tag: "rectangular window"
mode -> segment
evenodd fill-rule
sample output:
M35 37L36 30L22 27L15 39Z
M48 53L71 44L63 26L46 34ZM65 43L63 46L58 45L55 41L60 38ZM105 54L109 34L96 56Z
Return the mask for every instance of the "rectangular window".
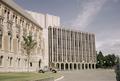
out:
M2 35L0 35L0 48L2 48Z
M3 56L0 56L0 66L2 66Z

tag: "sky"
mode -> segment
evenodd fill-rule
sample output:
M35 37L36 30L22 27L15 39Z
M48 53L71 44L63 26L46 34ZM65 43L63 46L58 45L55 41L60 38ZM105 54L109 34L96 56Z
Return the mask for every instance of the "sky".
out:
M65 26L72 29L88 32L91 32L95 34L96 38L96 49L97 51L101 51L105 54L115 54L120 55L120 0L16 0L14 1L22 7L22 8L33 11L42 13L46 13L58 16L61 18L61 25Z

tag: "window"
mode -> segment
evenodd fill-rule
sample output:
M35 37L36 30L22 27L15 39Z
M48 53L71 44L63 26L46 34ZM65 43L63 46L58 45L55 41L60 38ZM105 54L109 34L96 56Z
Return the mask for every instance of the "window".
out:
M39 61L39 68L41 68L41 58Z
M7 20L11 19L10 18L10 11L8 9L7 16Z
M0 48L2 48L2 30L0 30Z
M10 66L12 66L12 59L14 58L10 57L9 60L10 58L9 65Z
M18 58L18 68L20 65L20 58Z
M0 56L0 66L2 66L3 56Z
M7 10L5 7L4 13L6 14Z
M30 67L32 67L32 62L30 62Z
M15 21L17 24L17 16L16 14Z
M0 10L1 8L1 3L0 5Z
M19 52L19 47L20 39L18 34L16 35L17 41L17 47L18 45L17 49Z
M12 39L12 35L10 31L8 32L9 42L9 48L11 51Z

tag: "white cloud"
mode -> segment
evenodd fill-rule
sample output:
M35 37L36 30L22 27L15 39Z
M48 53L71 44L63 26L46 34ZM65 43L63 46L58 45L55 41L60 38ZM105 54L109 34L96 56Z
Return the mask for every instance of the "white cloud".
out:
M75 29L76 26L76 29L79 29L84 31L89 28L89 24L94 20L95 16L99 13L103 6L108 0L85 0L85 2L82 2L80 5L80 13L79 13L74 21L72 21L72 25L73 25ZM106 29L108 30L99 29L101 30L96 30L96 32L97 35L96 35L98 39L96 42L96 47L99 52L100 50L105 54L114 53L118 55L120 54L120 49L119 51L120 47L120 39L117 37L120 33L118 32L117 31L115 28L113 32L113 28L109 29L111 28L109 27L116 27L116 25L110 25L112 26L108 26ZM110 1L116 2L120 1L118 0L112 0ZM98 33L97 31L101 31L101 34L100 32ZM108 31L110 32L105 32ZM79 0L78 1L79 3Z
M77 28L77 29L80 28L78 29L83 29L87 27L88 25L89 24L90 24L93 19L94 19L95 15L99 12L103 5L106 1L107 0L87 0L86 2L82 2L81 6L80 7L82 8L79 8L83 10L80 10L80 12L75 20L72 25L73 26Z
M120 49L119 51L120 47L120 39L114 39L112 40L113 39L109 40L100 42L95 43L97 44L97 50L100 51L100 50L105 54L109 54L113 53L119 55L120 53Z

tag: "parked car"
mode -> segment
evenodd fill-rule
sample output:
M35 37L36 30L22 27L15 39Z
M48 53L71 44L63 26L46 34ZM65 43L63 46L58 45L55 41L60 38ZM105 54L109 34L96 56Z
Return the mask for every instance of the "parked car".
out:
M54 68L50 68L50 71L54 73L57 73L57 69Z
M48 67L45 66L45 67L39 69L38 72L41 73L50 72L57 73L57 69Z
M45 71L44 70L40 68L38 71L40 73L45 73Z

